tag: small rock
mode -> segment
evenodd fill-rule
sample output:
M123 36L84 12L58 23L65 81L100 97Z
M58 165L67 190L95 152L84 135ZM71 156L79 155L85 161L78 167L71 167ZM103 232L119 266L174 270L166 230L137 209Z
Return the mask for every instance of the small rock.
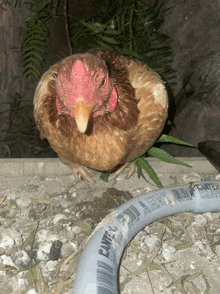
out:
M76 192L73 192L69 195L74 198L77 196Z
M59 240L57 240L53 242L51 247L50 250L49 255L49 259L53 261L58 260L60 258L61 250L63 243Z
M82 227L78 226L73 226L72 228L72 232L77 233L75 234L80 234L82 231Z
M29 184L25 184L22 188L23 191L32 192L36 192L38 190L39 186L37 185Z
M215 179L218 180L220 180L220 174L216 175Z
M6 249L10 249L8 248L11 247L15 244L17 246L21 246L22 244L22 238L21 233L16 230L8 228L1 228L0 239L0 247L2 247Z
M16 252L11 256L12 260L17 267L20 268L24 268L28 267L31 261L31 260L26 252L27 251L21 250L19 250Z
M213 220L219 217L218 216L215 212L215 214L210 212L207 212L202 214L204 215L202 216L206 217L207 220Z
M74 250L76 251L79 247L79 243L77 241L73 241L70 243Z
M14 207L12 207L9 212L8 216L10 217L14 217L17 213L17 209Z
M220 245L217 245L215 248L215 252L218 257L220 257Z
M163 247L162 256L163 254L164 259L170 261L174 259L174 254L176 251L176 249L172 246L169 245L165 242L162 247Z
M57 261L53 261L52 260L48 261L45 265L45 270L49 272L55 271L56 269Z
M192 174L183 175L183 178L184 182L188 184L188 183L193 182L201 181L201 179L200 175L199 175L195 173L190 173Z
M49 260L49 255L52 244L52 242L45 242L44 244L40 245L39 249L37 251L37 258L42 261L46 261Z
M146 260L146 253L142 252L138 253L138 257L137 255L138 259L145 261L143 260Z
M61 251L61 256L65 258L66 258L71 255L74 251L74 250L73 246L69 243L66 243L62 246Z
M207 219L202 215L197 215L195 218L194 223L193 221L191 225L194 227L200 228L205 226L207 222Z
M4 264L5 265L11 266L15 268L19 268L13 263L15 262L13 262L11 257L4 254L0 257L0 263Z
M198 242L195 242L195 244L203 253L207 253L207 247L205 243L200 241L196 241Z
M4 234L4 235L1 236L0 234L0 240L1 240L0 244L0 248L4 249L8 249L12 247L14 244L14 239L9 236L8 236Z
M34 290L36 289L30 289L30 290L25 293L28 294L36 294L38 293Z
M6 271L4 271L0 270L0 276L6 276Z
M0 256L4 254L6 250L4 249L6 248L0 247Z
M16 200L16 204L17 204L19 208L24 209L25 209L31 206L32 202L31 199L27 198L20 198Z
M59 220L63 219L67 219L67 217L63 214L56 214L53 219L52 221L55 225Z
M157 250L161 247L161 241L158 237L157 235L150 235L146 236L146 237L142 239L141 245L142 246L143 246L142 244L147 245L148 249L149 247L149 252L151 252Z
M201 293L197 287L196 287L194 283L190 281L186 281L184 284L184 288L187 294L192 294Z
M56 237L58 236L49 231L45 230L40 230L42 231L38 231L36 235L36 238L39 243L41 243L45 241L55 241L59 239L60 238Z

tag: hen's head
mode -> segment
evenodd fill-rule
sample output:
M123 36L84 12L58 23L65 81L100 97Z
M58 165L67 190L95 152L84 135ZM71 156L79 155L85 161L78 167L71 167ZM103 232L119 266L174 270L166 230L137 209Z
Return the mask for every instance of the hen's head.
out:
M104 115L106 113L113 112L116 106L117 100L117 93L115 88L108 73L108 70L104 61L97 57L87 53L83 54L73 55L63 60L57 74L57 82L56 86L57 92L57 98L56 102L58 113L64 113L69 115L75 119L78 129L82 134L86 131L90 116L96 117L100 115Z

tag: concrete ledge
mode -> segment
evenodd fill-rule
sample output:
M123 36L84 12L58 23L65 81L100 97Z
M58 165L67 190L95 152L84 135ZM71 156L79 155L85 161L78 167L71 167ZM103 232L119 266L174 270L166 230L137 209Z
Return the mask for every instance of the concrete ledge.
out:
M28 177L36 175L52 176L67 175L71 174L70 168L65 165L57 158L24 158L20 159L12 158L7 158L5 159L0 159L0 177L10 177L14 178L19 177ZM218 174L217 170L212 166L206 158L202 157L178 157L177 159L191 165L191 168L179 165L167 163L154 158L148 158L149 163L155 171L159 174L184 174L193 172L201 174Z

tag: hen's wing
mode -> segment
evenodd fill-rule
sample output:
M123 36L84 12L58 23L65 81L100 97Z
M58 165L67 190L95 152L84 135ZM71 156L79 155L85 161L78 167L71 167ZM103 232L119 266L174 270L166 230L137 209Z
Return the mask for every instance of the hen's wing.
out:
M133 148L126 160L131 161L147 152L152 146L155 142L161 133L164 127L165 123L167 119L168 111L168 97L166 89L164 84L161 78L155 71L150 68L145 64L141 62L127 59L126 61L127 63L129 75L129 80L135 89L135 97L139 100L138 105L139 112L138 122L135 127L131 132Z

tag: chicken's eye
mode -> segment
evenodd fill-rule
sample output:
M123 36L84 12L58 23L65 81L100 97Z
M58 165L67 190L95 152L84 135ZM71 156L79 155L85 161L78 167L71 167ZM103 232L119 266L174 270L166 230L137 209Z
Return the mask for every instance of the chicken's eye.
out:
M100 85L100 87L103 87L105 85L106 81L106 79L104 77Z

